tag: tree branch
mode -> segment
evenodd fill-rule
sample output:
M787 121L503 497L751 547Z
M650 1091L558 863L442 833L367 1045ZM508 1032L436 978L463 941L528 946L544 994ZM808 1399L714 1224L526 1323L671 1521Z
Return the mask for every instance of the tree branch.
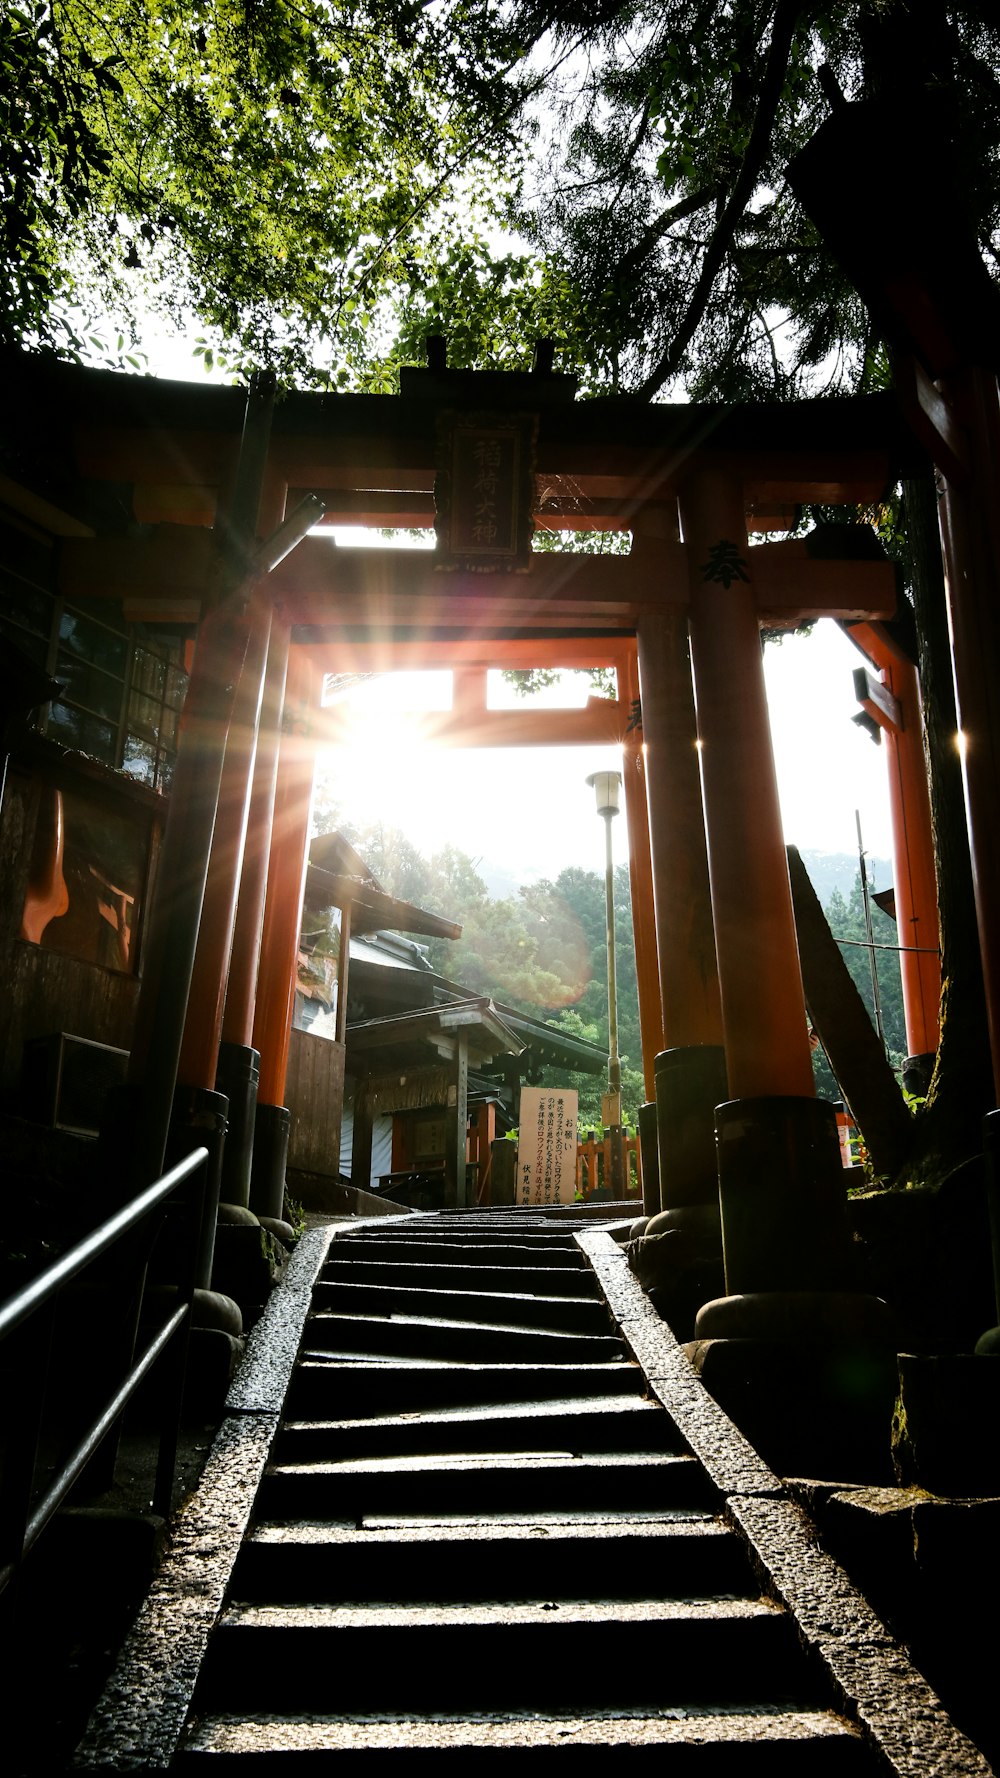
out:
M638 242L624 255L615 268L616 279L633 271L671 228L674 223L695 214L712 202L717 193L717 187L711 185L670 206L646 229Z
M794 35L801 9L800 0L778 0L757 111L748 144L734 186L706 249L702 269L678 332L652 371L635 393L649 401L677 371L691 340L704 315L715 279L732 241L740 219L758 183L767 152L788 65Z

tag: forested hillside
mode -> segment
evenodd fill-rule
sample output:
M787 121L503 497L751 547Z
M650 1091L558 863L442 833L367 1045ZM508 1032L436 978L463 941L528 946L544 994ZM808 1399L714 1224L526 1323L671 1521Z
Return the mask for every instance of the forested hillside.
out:
M604 880L599 874L569 865L554 879L523 886L512 897L492 898L474 860L453 845L427 859L399 830L376 824L350 836L378 879L392 893L460 922L464 930L459 941L434 940L425 947L436 972L474 992L489 994L603 1047L608 1043ZM627 866L619 865L615 877L616 939L620 1049L623 1061L623 1104L630 1124L644 1098L630 888ZM867 947L861 883L856 864L853 887L847 899L836 887L826 898L826 912L834 935L841 940L848 969L870 1011L873 1004L870 953ZM892 948L875 951L885 1040L894 1066L899 1067L906 1051L898 957ZM557 1083L579 1088L581 1124L599 1123L602 1077L582 1076ZM875 945L893 947L897 942L895 923L877 907L872 908ZM840 1095L821 1053L815 1059L818 1090L827 1097ZM842 880L850 859L824 857L824 867Z

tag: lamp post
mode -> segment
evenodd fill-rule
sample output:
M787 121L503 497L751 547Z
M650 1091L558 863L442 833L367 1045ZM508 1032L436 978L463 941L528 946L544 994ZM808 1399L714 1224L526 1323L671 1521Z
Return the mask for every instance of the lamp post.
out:
M612 820L619 810L619 794L622 781L620 772L595 772L586 781L595 790L597 813L605 822L606 862L605 872L609 1038L608 1091L603 1103L603 1122L610 1136L611 1176L610 1183L612 1197L616 1200L624 1197L626 1184L624 1160L621 1097L621 1069L618 1045L614 896L612 834Z

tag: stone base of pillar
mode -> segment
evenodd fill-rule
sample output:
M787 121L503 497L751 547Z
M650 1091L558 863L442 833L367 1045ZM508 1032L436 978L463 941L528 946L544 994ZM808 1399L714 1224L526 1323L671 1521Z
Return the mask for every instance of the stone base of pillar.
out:
M894 1457L897 1479L903 1486L920 1487L938 1495L995 1498L999 1489L995 1429L1000 1411L1000 1332L997 1328L981 1338L974 1355L968 1353L936 1355L899 1355L900 1410L894 1435Z
M645 1215L650 1217L655 1215L661 1210L658 1153L657 1109L655 1102L641 1104L638 1110L638 1127L641 1163L643 1208Z
M728 1098L725 1054L721 1046L701 1045L674 1048L662 1052L655 1057L656 1109L658 1133L660 1205L664 1211L696 1204L715 1204L719 1200L714 1120L716 1107Z
M697 1315L694 1340L684 1348L708 1390L777 1474L820 1477L826 1480L887 1483L893 1480L891 1444L897 1385L897 1363L891 1316L881 1300L852 1292L770 1292L723 1298L706 1304Z
M703 1304L725 1290L718 1204L690 1206L665 1212L643 1221L641 1237L632 1240L626 1249L629 1264L660 1316L665 1320L678 1340L684 1341L692 1338L696 1315Z
M844 1179L834 1106L826 1101L796 1096L774 1096L730 1101L717 1107L715 1117L726 1288L730 1295L765 1292L841 1291L852 1284L852 1264Z
M223 1158L228 1122L228 1101L224 1094L207 1089L179 1084L175 1090L166 1150L166 1166L171 1167L197 1147L204 1146L208 1151L204 1200L196 1259L194 1283L196 1288L206 1290L211 1288L218 1208L220 1197Z
M250 1189L250 1207L258 1217L283 1218L286 1167L291 1118L288 1108L258 1103L256 1109Z
M901 1077L904 1090L915 1097L924 1098L928 1092L936 1058L936 1051L905 1057L903 1064Z
M229 1102L229 1127L223 1156L222 1197L225 1202L247 1207L250 1200L250 1183L260 1059L259 1052L251 1047L223 1041L220 1045L215 1089L226 1096Z

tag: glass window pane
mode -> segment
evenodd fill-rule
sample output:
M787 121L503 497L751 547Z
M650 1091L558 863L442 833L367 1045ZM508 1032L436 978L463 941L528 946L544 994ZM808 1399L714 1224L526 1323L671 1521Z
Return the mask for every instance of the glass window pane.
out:
M123 689L121 681L97 670L60 649L55 676L64 689L64 698L117 724L122 702Z
M60 648L123 679L125 671L127 646L125 637L114 633L77 611L68 607L63 613L60 624Z
M32 634L29 630L20 628L14 623L8 621L0 614L0 633L7 637L25 655L44 669L46 665L48 650L47 638L43 635Z
M47 639L51 628L54 603L54 597L43 589L8 573L0 572L0 599L5 617Z
M126 774L155 786L157 773L157 748L130 731L126 738L123 762L123 769Z
M153 743L158 739L159 726L162 708L159 702L133 693L129 703L129 727Z
M164 694L166 675L166 666L164 661L145 647L137 647L135 652L132 684L135 691L149 695L159 700Z
M109 764L114 764L116 728L84 712L56 701L51 707L47 728L48 735L71 747Z

